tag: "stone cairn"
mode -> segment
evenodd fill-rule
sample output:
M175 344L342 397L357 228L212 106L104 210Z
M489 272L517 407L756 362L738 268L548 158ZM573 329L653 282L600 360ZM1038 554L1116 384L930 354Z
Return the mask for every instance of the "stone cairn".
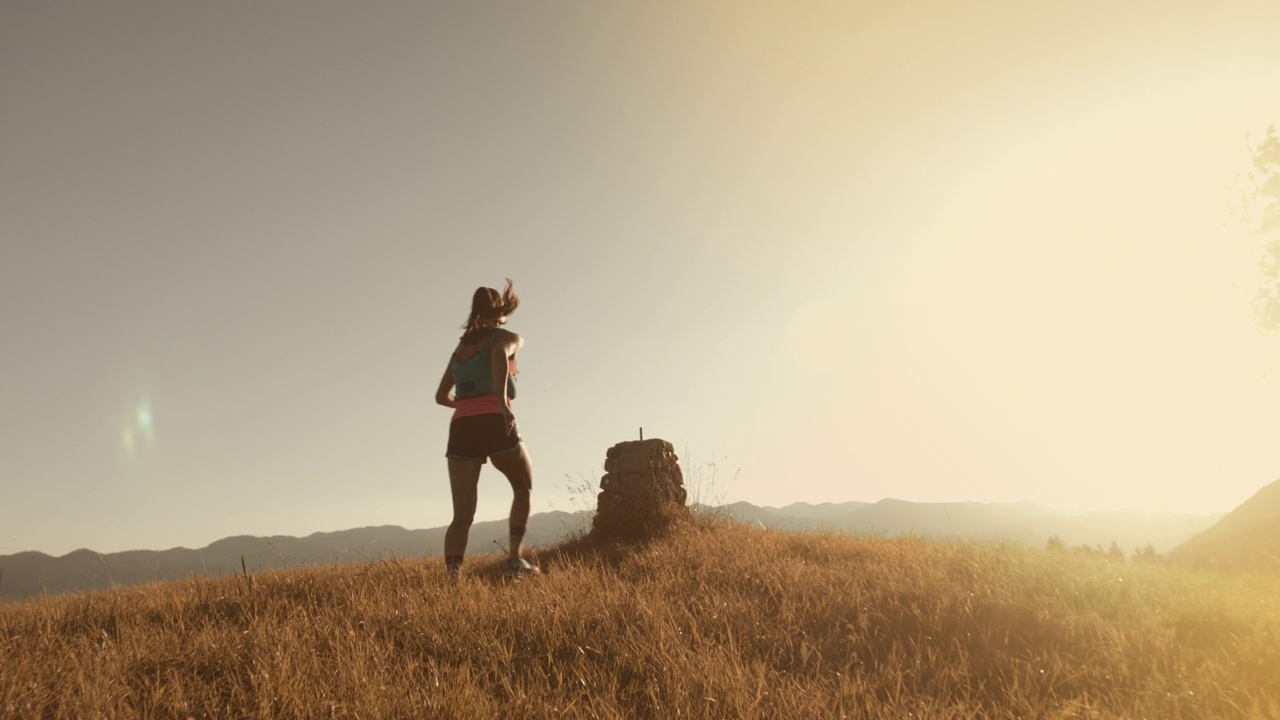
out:
M685 505L687 495L677 457L670 442L659 439L620 442L607 451L604 467L606 473L601 479L597 508L591 532L593 536L636 538L648 536L659 530L675 517L689 511Z

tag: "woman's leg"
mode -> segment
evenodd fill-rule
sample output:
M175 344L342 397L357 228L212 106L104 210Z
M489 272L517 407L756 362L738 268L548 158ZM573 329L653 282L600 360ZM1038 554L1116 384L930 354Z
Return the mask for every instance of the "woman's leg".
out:
M510 557L519 558L530 513L530 501L532 482L531 462L525 446L521 441L516 449L491 456L492 463L508 480L512 487L514 494L509 523L510 539L509 549Z
M473 459L447 458L453 506L453 519L446 532L444 552L447 566L460 566L466 547L470 527L473 521L477 503L477 489L479 476L482 466L482 461Z

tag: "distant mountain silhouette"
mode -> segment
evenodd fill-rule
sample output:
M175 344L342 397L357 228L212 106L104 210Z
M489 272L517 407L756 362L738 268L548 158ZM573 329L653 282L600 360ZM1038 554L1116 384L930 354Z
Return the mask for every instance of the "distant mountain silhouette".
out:
M760 524L774 529L893 535L914 535L932 538L967 538L1044 545L1049 538L1056 536L1068 545L1109 546L1113 541L1127 553L1150 544L1157 552L1164 552L1216 522L1223 514L1201 515L1120 510L1095 511L1077 515L1069 515L1028 502L1002 503L955 502L947 503L916 503L886 498L876 503L811 504L799 503L779 508L759 508L744 502L724 506L723 511L736 520Z
M1263 569L1280 571L1280 479L1265 486L1251 497L1212 526L1183 543L1170 553L1170 558L1180 562L1237 569Z
M917 503L888 499L875 503L858 502L813 504L799 503L777 508L740 503L702 510L723 514L737 521L786 530L996 540L1043 546L1054 535L1069 545L1107 546L1114 541L1127 552L1149 544L1161 553L1214 524L1223 514L1197 515L1127 511L1100 511L1071 516L1029 503ZM216 576L242 573L241 558L248 572L296 566L438 555L442 552L445 527L411 531L395 525L314 534L301 538L236 536L219 540L202 549L139 550L102 554L82 549L57 558L34 551L0 557L0 601L136 584L195 575ZM525 541L531 546L552 544L590 525L588 514L555 512L533 514ZM496 552L507 543L507 520L477 522L470 531L469 549L472 554Z
M445 527L410 531L396 525L317 533L299 539L291 536L237 536L224 538L198 550L179 548L160 551L140 550L101 554L83 548L57 558L38 552L25 552L0 557L0 600L141 584L153 581L191 576L218 576L278 568L436 555L442 553ZM589 524L584 513L567 513L557 511L532 515L525 538L530 546L554 543ZM507 546L508 520L476 522L470 530L468 548L473 554L491 553Z

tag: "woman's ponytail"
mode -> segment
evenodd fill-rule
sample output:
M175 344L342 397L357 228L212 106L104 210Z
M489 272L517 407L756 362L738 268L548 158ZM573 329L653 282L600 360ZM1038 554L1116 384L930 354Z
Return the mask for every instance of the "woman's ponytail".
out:
M471 310L463 327L464 333L461 339L464 343L477 339L485 329L497 326L500 318L510 315L519 306L519 297L513 289L513 281L507 277L504 290L500 293L496 289L485 287L477 288L473 295Z

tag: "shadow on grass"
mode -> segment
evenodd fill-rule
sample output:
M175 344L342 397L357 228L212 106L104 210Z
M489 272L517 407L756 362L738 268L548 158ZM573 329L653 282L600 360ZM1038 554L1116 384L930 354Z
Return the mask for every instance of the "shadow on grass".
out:
M526 558L541 569L544 575L554 574L559 568L585 564L615 570L628 559L681 530L694 525L705 525L716 521L683 513L665 517L661 522L631 533L603 532L599 530L577 532L553 546L529 549L525 554ZM537 581L537 577L516 579L506 578L506 556L476 563L466 575L468 579L495 585L516 582Z

